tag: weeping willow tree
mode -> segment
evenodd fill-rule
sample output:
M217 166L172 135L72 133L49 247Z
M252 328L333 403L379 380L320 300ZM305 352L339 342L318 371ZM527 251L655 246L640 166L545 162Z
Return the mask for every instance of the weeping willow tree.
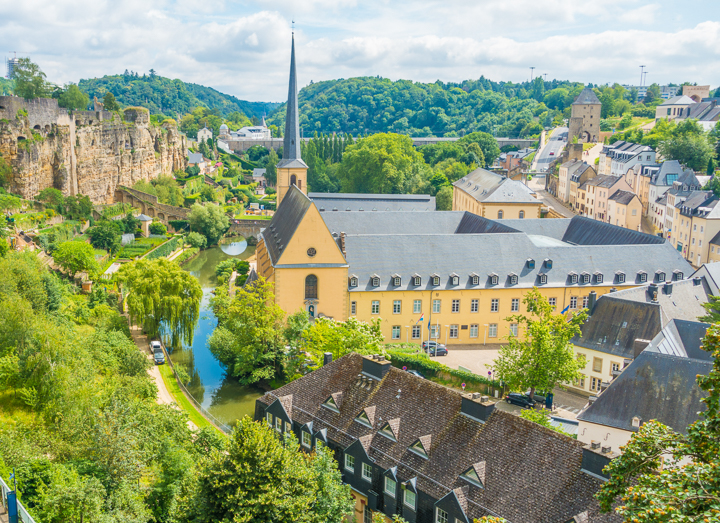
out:
M193 276L180 268L180 266L163 258L153 260L140 260L123 265L118 274L118 278L128 295L127 302L130 317L133 323L140 323L145 331L152 337L156 337L161 331L170 332L173 346L177 346L180 342L191 343L195 327L199 317L199 308L202 295L202 291L199 281Z

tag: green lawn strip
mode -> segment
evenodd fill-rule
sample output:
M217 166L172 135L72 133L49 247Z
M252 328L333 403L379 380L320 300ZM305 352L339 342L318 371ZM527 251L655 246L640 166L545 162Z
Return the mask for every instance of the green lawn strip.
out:
M198 428L202 428L208 426L215 428L219 433L224 434L211 423L200 413L186 396L180 388L169 365L165 364L159 366L160 373L162 377L166 387L179 406L187 413L189 418Z

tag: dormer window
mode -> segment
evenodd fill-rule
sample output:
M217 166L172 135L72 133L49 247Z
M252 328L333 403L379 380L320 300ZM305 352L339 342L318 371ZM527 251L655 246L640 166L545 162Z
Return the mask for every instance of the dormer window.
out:
M585 284L590 283L590 274L588 273L582 273L582 283Z
M372 424L367 413L364 409L355 419L357 422L370 428L372 428Z
M394 275L393 278L393 286L397 287L401 285L401 277L398 275Z
M339 405L340 393L337 393L330 396L323 402L322 406L334 412L339 413Z
M429 459L429 446L430 436L425 436L420 438L409 447L409 450L415 454L420 456L426 459Z
M599 284L603 283L603 274L599 272L596 272L595 275L595 281L598 285Z
M644 283L647 282L647 273L643 271L639 271L638 274L638 278L640 283Z
M553 265L553 261L550 259L545 259L544 262L545 268L550 269L551 269Z
M439 286L440 284L440 277L437 275L432 275L431 278L431 282L433 286Z
M455 286L459 285L459 276L455 274L454 274L450 276L451 285Z
M480 462L475 464L467 470L460 475L460 478L480 488L484 488L485 474L485 462Z
M479 276L474 274L474 275L471 276L471 282L473 286L475 286L479 285L480 281L479 280Z
M535 260L533 259L528 259L526 262L527 268L533 270L531 269L535 269Z
M494 273L490 273L489 276L490 284L493 285L498 285L499 279L498 275Z
M658 270L655 274L656 282L664 282L666 278L666 276L665 272Z
M518 282L518 277L516 274L512 273L509 274L509 279L510 285L516 285Z
M543 273L542 273L540 274L539 275L539 283L543 285L547 283L547 274Z
M625 273L618 271L616 274L618 284L619 283L625 283L626 277Z
M420 286L421 284L421 278L419 275L415 275L414 277L413 275L413 285L416 286Z
M389 439L393 441L397 441L397 434L396 432L399 425L399 419L394 419L396 420L391 420L385 423L380 430L379 433ZM393 425L395 428L394 430Z
M371 278L371 283L372 287L379 287L380 285L380 280L379 276L376 275Z
M570 273L569 274L569 280L571 284L577 284L578 282L578 276L576 273L572 272Z
M641 424L641 419L638 417L636 416L632 418L632 427L635 428L640 428Z
M684 276L683 272L679 270L675 270L674 272L673 270L673 278L675 281L679 281L683 279L685 277Z
M358 285L358 278L354 276L350 278L350 287L357 287Z

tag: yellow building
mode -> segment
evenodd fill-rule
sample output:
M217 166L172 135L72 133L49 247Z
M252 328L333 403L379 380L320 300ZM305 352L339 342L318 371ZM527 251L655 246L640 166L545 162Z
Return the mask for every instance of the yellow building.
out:
M453 211L466 211L474 214L492 219L510 219L539 218L542 205L542 202L535 197L535 193L520 181L510 179L503 175L478 168L453 184Z
M478 344L498 343L518 328L505 318L523 310L523 295L536 285L558 310L577 310L587 305L592 290L599 296L615 288L632 287L646 282L658 269L672 275L675 269L689 273L689 265L665 240L582 217L570 219L521 219L494 221L466 212L372 212L319 210L313 202L296 187L291 187L267 229L263 232L257 248L258 274L275 283L276 301L288 314L304 309L312 316L328 316L342 321L352 315L363 321L379 319L386 341L421 341L431 337L450 344Z
M641 230L640 226L642 213L642 205L637 195L631 192L622 190L616 190L608 199L607 203L608 207L607 221L611 224L633 230Z

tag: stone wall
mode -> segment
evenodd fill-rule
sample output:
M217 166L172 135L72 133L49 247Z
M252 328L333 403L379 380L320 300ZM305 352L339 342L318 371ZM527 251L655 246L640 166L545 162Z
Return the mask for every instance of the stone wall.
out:
M57 100L43 99L27 101L19 97L0 97L0 154L11 163L13 170L9 190L31 200L47 187L55 187L67 195L86 194L95 203L112 203L116 186L131 186L139 180L148 180L186 167L186 137L180 133L175 124L167 124L157 127L150 124L147 110L140 108L127 108L123 117L108 111L68 111L57 106Z

